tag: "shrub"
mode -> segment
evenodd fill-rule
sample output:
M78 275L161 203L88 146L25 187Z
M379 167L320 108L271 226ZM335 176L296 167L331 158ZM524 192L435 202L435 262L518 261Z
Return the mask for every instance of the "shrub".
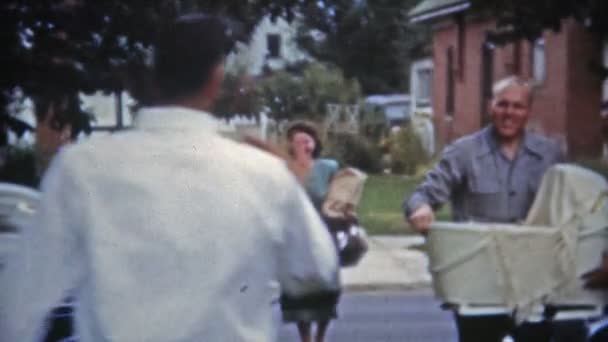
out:
M378 148L369 141L363 137L358 135L341 133L343 134L335 134L329 137L326 142L325 156L339 161L341 165L354 167L368 173L379 173L382 169L382 155Z
M303 67L300 73L296 74L285 71L277 71L266 77L258 86L262 104L269 109L269 115L273 118L278 120L299 118L303 117L314 120L324 119L327 103L356 103L362 94L357 80L346 78L339 68L328 66L318 63L312 63Z
M427 163L430 159L424 148L420 138L413 128L411 124L405 124L398 132L392 133L391 140L392 140L390 153L391 155L391 169L393 173L412 175L416 174L418 167Z
M256 87L252 77L243 72L235 74L226 74L219 97L214 106L214 114L224 118L230 118L236 114L245 115L257 115L260 111L262 103L259 91Z

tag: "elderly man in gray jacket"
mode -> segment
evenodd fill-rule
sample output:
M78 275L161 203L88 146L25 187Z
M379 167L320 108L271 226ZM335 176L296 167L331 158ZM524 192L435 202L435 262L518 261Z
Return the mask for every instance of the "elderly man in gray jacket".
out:
M537 192L542 176L549 167L564 160L564 155L556 143L526 129L532 101L531 87L525 80L512 76L496 83L493 90L494 96L491 106L491 124L477 132L459 139L446 147L438 164L428 172L424 181L416 189L404 206L406 218L417 232L425 233L434 219L434 211L447 202L452 204L453 220L458 222L469 221L505 223L516 223L524 220ZM567 341L583 341L585 332L583 325L577 323L575 329L570 328L558 333L556 329L545 324L525 324L513 330L513 321L506 315L467 316L456 314L456 321L461 342L478 341L499 342L511 331L517 342L528 341L535 342L550 341L553 335L568 335ZM573 329L577 337L571 336Z

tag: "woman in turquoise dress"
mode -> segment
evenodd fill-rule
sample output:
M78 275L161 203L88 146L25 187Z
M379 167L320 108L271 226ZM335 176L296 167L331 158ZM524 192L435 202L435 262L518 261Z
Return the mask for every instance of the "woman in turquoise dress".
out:
M315 208L321 213L321 208L329 187L333 175L338 171L339 165L335 160L323 159L319 158L322 149L322 145L317 131L313 125L306 122L297 122L289 127L287 134L290 162L290 167L302 183ZM315 342L322 342L332 319L337 317L336 309L340 295L339 291L318 293L299 298L295 298L284 295L280 298L284 321L297 324L302 342L312 342L312 330L316 324Z

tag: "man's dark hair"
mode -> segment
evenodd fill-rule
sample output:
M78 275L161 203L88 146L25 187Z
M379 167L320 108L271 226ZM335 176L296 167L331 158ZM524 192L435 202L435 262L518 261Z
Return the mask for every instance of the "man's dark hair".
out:
M308 135L313 139L315 143L315 147L312 153L312 158L318 158L321 153L323 148L321 140L318 131L313 124L307 121L297 121L291 124L287 130L287 138L290 142L292 140L296 133L304 133Z
M155 70L156 80L162 97L170 99L182 96L190 95L199 90L208 82L214 68L226 56L232 45L230 31L224 20L217 17L200 14L190 14L179 18L161 32L157 44L155 54Z

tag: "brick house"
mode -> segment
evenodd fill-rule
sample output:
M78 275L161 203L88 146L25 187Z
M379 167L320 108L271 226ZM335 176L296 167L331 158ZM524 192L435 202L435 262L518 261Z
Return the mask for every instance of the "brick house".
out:
M573 20L565 20L562 29L558 34L548 30L536 42L520 41L500 46L494 45L492 37L496 32L496 23L494 19L471 13L469 1L453 0L423 0L410 13L411 22L433 25L432 45L434 70L433 83L433 108L438 144L444 145L456 138L473 132L488 123L488 106L493 82L513 73L531 79L534 83L535 95L529 127L561 142L572 157L598 157L602 150L602 141L600 107L602 102L602 80L588 67L591 61L601 62L606 43L586 31L584 26Z

